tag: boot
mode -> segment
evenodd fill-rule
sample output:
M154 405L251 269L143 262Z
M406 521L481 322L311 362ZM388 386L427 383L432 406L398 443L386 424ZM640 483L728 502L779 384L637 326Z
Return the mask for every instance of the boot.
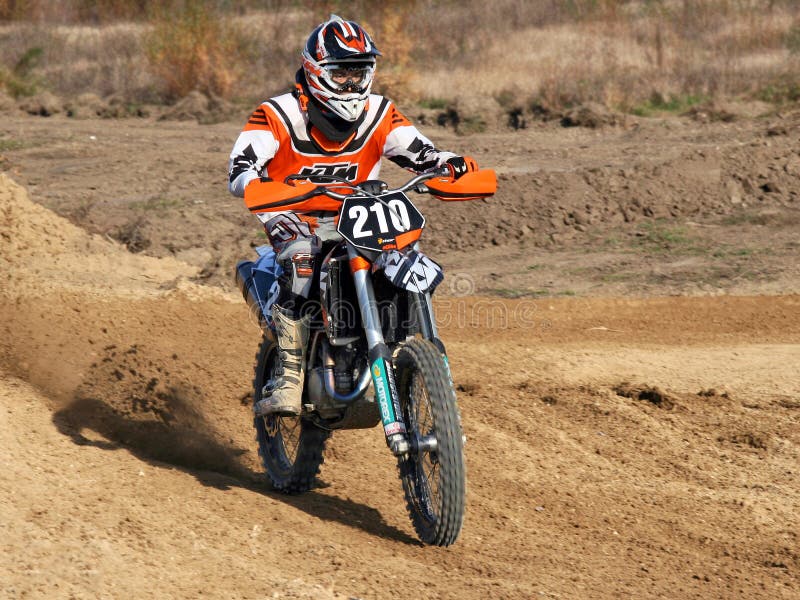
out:
M275 414L282 416L297 416L301 413L305 363L304 358L309 332L309 318L305 317L297 320L292 319L283 309L275 305L272 311L275 321L281 364L277 377L266 385L262 391L262 398L255 406L256 416L265 416Z

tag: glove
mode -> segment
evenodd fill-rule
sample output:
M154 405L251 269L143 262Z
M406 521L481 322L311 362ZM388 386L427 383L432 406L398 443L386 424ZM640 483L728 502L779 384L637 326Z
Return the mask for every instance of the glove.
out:
M451 173L451 175L454 179L458 179L467 173L476 171L479 169L476 161L470 157L455 156L446 160L444 166L448 167Z

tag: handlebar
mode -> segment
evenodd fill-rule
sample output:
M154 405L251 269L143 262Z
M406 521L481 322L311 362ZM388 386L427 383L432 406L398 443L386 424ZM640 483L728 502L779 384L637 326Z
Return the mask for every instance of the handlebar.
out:
M253 181L245 188L245 204L251 212L269 212L286 210L305 211L338 211L343 201L349 198L370 198L385 203L380 196L412 190L421 193L429 193L440 200L459 201L485 198L495 193L497 185L495 172L491 170L480 170L468 173L455 180L448 167L444 167L414 177L395 189L391 189L383 182L375 180L355 184L341 177L332 175L289 175L283 182L268 180Z
M288 175L283 182L287 184L296 180L305 180L318 185L314 192L321 195L325 195L336 200L342 200L361 197L371 198L383 204L398 220L402 220L401 215L387 202L378 195L389 194L411 190L421 193L425 193L429 190L424 186L422 182L444 175L450 175L450 170L446 167L442 167L432 172L418 175L396 189L389 189L386 183L382 181L371 180L358 184L354 184L342 177L333 175L305 176L299 175ZM344 194L333 191L331 187L346 188L354 192ZM372 190L366 188L365 184L371 184Z
M356 196L363 196L377 199L377 194L367 189L360 184L354 184L343 177L332 175L323 175L309 176L296 174L285 177L284 183L289 184L293 181L304 180L317 184L316 194L325 195L337 200L342 200ZM435 177L450 176L450 170L446 167L441 167L431 172L417 175L396 189L389 189L384 182L375 181L363 182L377 184L380 194L388 194L412 190L418 193L425 193L429 190L422 183ZM355 193L340 193L333 191L331 187L351 189Z

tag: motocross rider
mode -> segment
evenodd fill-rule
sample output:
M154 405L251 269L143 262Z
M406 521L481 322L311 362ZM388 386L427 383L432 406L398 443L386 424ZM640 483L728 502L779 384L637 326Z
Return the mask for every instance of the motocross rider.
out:
M302 53L302 65L296 74L295 90L264 101L253 113L233 146L229 162L229 191L236 196L243 197L246 186L255 180L282 180L290 174L336 175L357 183L378 178L383 155L404 168L421 174L446 165L455 179L478 168L471 158L439 150L402 115L390 100L370 92L379 52L369 35L359 24L333 15L313 30ZM293 416L300 415L304 373L304 358L308 335L308 317L303 317L302 309L311 292L313 270L323 242L341 240L336 230L336 212L283 212L258 214L283 270L278 297L272 310L283 369L271 394L260 401L255 409L258 416L273 414Z

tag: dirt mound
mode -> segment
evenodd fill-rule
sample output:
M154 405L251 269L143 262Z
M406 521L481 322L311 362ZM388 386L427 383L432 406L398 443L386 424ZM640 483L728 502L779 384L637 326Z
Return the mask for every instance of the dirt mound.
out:
M134 257L121 246L98 235L91 235L49 210L31 201L26 192L6 175L0 173L0 265L6 275L1 294L8 295L41 294L57 291L80 289L93 292L100 290L112 291L116 294L141 293L158 287L173 288L187 278L196 275L197 269L171 258Z
M173 106L165 110L159 118L163 120L188 121L196 121L200 123L210 123L219 122L229 117L235 112L235 108L230 102L215 96L207 96L196 89L180 100Z
M199 391L185 367L179 375L168 369L177 362L176 346L167 341L151 341L144 349L135 344L141 335L124 324L137 312L126 305L136 297L181 303L212 299L229 304L218 291L200 289L186 281L198 271L172 258L159 259L132 255L113 241L88 233L30 200L24 189L0 174L0 268L4 282L0 291L3 339L0 343L0 367L45 389L54 400L56 427L79 444L122 445L140 450L143 456L183 466L249 476L236 458L242 453L224 443L199 411ZM185 315L179 316L170 325L183 322ZM85 438L84 431L93 431L94 438Z
M672 137L662 142L648 124L595 138L583 131L526 133L519 139L509 136L497 169L499 173L498 194L489 200L459 206L434 204L426 207L430 229L425 232L424 244L436 255L445 257L468 240L472 263L493 263L486 271L500 276L501 281L487 284L485 289L523 289L518 272L528 266L547 267L550 253L575 251L555 259L547 272L532 277L521 274L532 283L563 280L565 271L582 269L578 277L554 287L573 290L597 268L588 257L618 252L631 258L608 256L609 265L590 283L609 294L608 283L628 277L619 273L636 268L637 261L667 284L659 293L670 293L682 276L671 268L693 257L718 255L726 258L685 275L688 281L706 279L709 273L729 274L731 280L744 273L768 273L775 259L752 264L761 251L753 247L732 248L748 237L726 227L761 223L772 217L773 235L785 234L770 245L773 250L789 244L800 198L796 184L800 148L795 117L760 123L756 131L742 134L747 143L729 141L735 129L694 133L677 128ZM736 252L748 255L747 266L731 269L731 255ZM663 255L657 268L631 254ZM639 277L628 290L647 290ZM545 139L537 143L536 133Z
M19 105L20 109L31 115L45 117L49 117L61 113L63 109L63 101L51 92L45 91L37 94L29 98L24 99Z
M613 392L620 396L637 400L646 401L665 410L671 410L675 405L675 399L668 394L661 390L657 386L639 385L633 385L627 382L625 382L613 387Z
M30 115L40 117L51 117L62 114L70 118L81 119L104 118L147 117L152 109L141 105L132 104L124 97L113 95L103 99L93 93L84 93L72 98L61 98L50 92L46 91L19 100L15 100L0 91L0 113L13 113L21 111Z
M17 104L4 90L0 89L0 114L5 113L11 113L17 111Z
M596 129L605 127L628 126L630 121L627 117L600 104L591 102L562 110L551 110L543 106L520 100L519 95L510 92L497 98L476 96L446 103L442 108L433 108L413 106L404 107L404 111L414 117L414 122L424 126L436 126L449 128L459 135L466 135L478 133L495 133L526 129L530 125L541 124L548 121L557 123L564 128L577 127Z
M696 121L704 123L719 121L724 122L732 122L737 118L736 114L719 105L712 103L695 106L688 110L684 115L689 117Z
M627 122L624 115L617 113L598 103L587 103L567 110L561 119L560 122L563 127L583 127L594 129L606 126L610 126L625 125Z
M112 117L110 104L95 94L89 93L84 93L65 103L64 110L69 117L80 119L84 119L100 117Z
M583 241L595 231L604 236L610 227L620 227L620 234L643 224L651 229L657 221L705 221L725 218L745 210L792 209L800 200L796 180L800 165L796 119L787 118L762 126L756 138L746 145L736 144L721 147L710 141L702 147L670 147L657 158L633 156L624 159L623 164L611 165L601 157L597 164L565 168L551 167L537 156L534 150L522 150L515 158L512 150L507 160L509 166L500 171L497 196L461 207L433 205L427 209L431 229L425 233L426 246L439 253L457 247L462 239L469 239L471 248L487 248L522 244L549 247ZM526 155L533 164L524 162Z

